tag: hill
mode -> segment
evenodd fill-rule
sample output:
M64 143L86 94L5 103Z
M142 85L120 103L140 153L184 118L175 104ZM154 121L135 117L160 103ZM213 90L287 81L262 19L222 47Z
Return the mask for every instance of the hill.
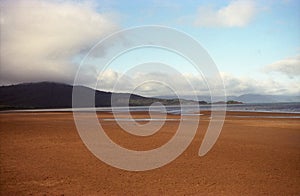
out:
M51 82L41 82L37 83L27 83L0 87L0 103L1 109L30 109L39 108L37 109L46 108L72 108L72 96L73 88L77 88L77 90L81 92L82 95L91 95L95 94L95 107L107 107L111 106L111 100L112 94L115 102L119 106L126 106L126 101L129 96L129 106L146 106L150 105L155 102L160 102L166 105L175 105L179 104L179 99L169 99L153 98L145 97L133 94L123 93L114 93L95 90L87 87L81 86L73 86L66 84L57 83ZM196 101L182 100L186 104L190 104ZM81 105L81 107L89 107L91 106L85 105ZM206 103L204 102L200 102L201 104Z

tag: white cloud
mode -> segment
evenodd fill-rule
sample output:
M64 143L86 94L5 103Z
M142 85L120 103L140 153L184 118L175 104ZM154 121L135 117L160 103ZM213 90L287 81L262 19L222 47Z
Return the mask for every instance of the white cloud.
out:
M238 77L228 73L221 73L225 86L227 95L239 95L252 93L253 94L262 94L285 95L296 95L300 93L300 87L297 82L293 80L289 81L279 80L275 78L267 76L259 80L251 77Z
M97 13L93 4L67 1L43 1L34 0L30 1L5 1L1 3L1 56L0 78L2 83L9 83L46 80L65 82L72 81L77 68L74 58L79 54L87 50L107 34L117 29L117 25L112 22L111 15Z
M300 76L300 55L297 56L288 58L276 62L271 64L264 67L264 71L267 72L277 72L286 75L291 78L298 77Z
M238 0L230 2L226 7L224 7L216 10L211 7L203 6L199 7L198 9L198 13L196 17L197 17L194 23L197 26L207 26L212 27L216 26L227 27L241 27L247 25L253 19L255 15L257 10L256 7L255 2L250 0Z
M130 74L130 75L117 72L111 69L105 71L100 75L98 77L98 83L97 88L100 90L119 92L128 92L142 95L147 96L152 96L173 95L177 93L183 95L192 95L194 91L197 94L207 93L207 89L206 85L201 76L190 74L170 73L159 71L152 72L144 71L136 71ZM195 91L192 90L194 86Z
M177 94L189 97L192 95L209 95L209 90L203 78L199 75L187 73L179 74L155 71L157 72L143 72L137 71L130 75L125 75L110 69L99 76L98 87L99 90L122 92L126 92L143 95L144 96L158 96L175 95ZM227 95L239 95L252 93L253 94L257 94L292 95L296 95L300 93L300 86L293 80L288 82L286 81L280 81L270 77L265 77L258 81L254 78L248 77L240 77L227 73L222 72L221 75L224 81L225 89ZM113 88L117 83L117 88ZM175 92L170 89L171 86Z

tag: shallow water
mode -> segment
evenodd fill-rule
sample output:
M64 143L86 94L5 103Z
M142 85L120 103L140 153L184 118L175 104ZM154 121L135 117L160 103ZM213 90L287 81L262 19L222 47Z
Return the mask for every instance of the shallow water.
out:
M153 107L145 106L118 107L113 108L109 107L85 108L73 108L51 109L37 109L23 110L19 110L1 111L4 112L51 112L62 111L60 112L76 111L97 112L95 111L110 112L118 113L129 112L148 112L149 110L154 112L158 112L171 114L192 115L199 115L199 111L223 110L230 111L235 111L258 112L265 112L288 113L300 113L300 103L299 102L295 103L268 103L246 104L238 104L226 105L222 104L204 105L199 105L199 108L192 105L187 105L181 106L177 105L161 107L151 106Z

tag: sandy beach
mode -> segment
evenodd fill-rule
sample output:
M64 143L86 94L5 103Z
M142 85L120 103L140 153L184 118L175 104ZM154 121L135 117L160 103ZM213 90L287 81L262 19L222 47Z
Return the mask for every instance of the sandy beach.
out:
M197 133L193 141L185 152L175 160L166 166L153 170L141 172L131 172L118 169L110 166L97 159L85 146L79 136L75 126L72 113L68 112L26 112L22 113L0 113L0 195L105 195L197 195L260 195L264 194L273 195L298 195L300 191L300 118L291 118L291 116L300 116L300 114L286 114L243 112L228 112L224 126L218 141L209 153L203 157L198 157L198 151L209 122L209 112L203 112ZM178 121L167 121L160 131L152 136L140 137L131 135L122 130L114 121L104 121L103 118L112 118L112 114L103 112L98 114L102 126L111 139L120 145L129 149L142 150L149 150L160 146L168 141L174 134L178 125ZM148 117L147 113L137 112L133 115L137 118ZM167 118L179 118L175 115L171 115Z

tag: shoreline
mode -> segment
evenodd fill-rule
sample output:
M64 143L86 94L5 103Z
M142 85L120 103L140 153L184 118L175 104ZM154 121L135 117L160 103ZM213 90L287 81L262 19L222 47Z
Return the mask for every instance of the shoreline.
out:
M199 105L199 111L203 111L220 110L225 110L228 112L242 112L265 113L277 113L284 114L288 113L295 114L300 114L300 102L286 102L284 103L255 103L233 104L214 104L212 109L211 106L213 105ZM78 108L74 108L52 108L34 109L30 108L26 109L20 109L0 110L0 113L17 112L70 112L74 111L78 112L80 111L103 112L112 111L112 107L102 107L84 108L86 107ZM180 109L183 109L183 113L188 112L190 115L196 111L194 105L165 105L165 110L166 108L167 113L180 114ZM113 107L113 110L119 112L125 111L129 109L132 111L138 111L142 112L144 111L148 111L150 106L120 106L116 107ZM161 110L160 107L151 106L152 109Z
M253 118L254 116L261 117L271 118L273 117L277 118L280 117L285 118L283 117L296 118L300 118L300 113L296 112L286 112L258 111L226 111L226 115L224 116L237 117L246 117ZM55 113L59 114L60 113L71 114L74 112L73 111L69 111L53 109L43 109L41 110L12 110L0 111L0 115L3 114L20 114L25 113L23 114L46 113ZM212 110L201 110L198 115L197 113L191 114L180 114L166 113L156 112L159 114L165 115L180 116L180 115L187 116L205 116L210 115L211 111ZM85 110L81 111L74 111L76 112L88 113L92 112L98 114L104 113L108 113L112 114L112 112L110 111L88 111ZM129 113L141 114L148 113L148 111L132 111ZM117 114L121 114L124 112L122 111L118 111Z
M29 109L11 110L0 110L0 114L5 113L42 113L53 112L58 113L62 112L66 113L81 112L94 112L98 113L103 112L112 112L112 110L109 106L108 108L103 108L103 110L97 110L100 108L94 109L96 108L79 108L75 109L71 108L67 108L49 109ZM300 112L296 112L290 111L289 112L285 111L268 111L250 110L225 110L227 114L228 113L243 113L262 114L267 114L284 115L295 114L296 116L300 116ZM201 110L200 108L200 113L208 113L212 111L213 110ZM149 112L146 110L133 110L130 112ZM124 110L116 110L116 112L120 113L124 112ZM165 112L169 115L171 113ZM127 107L124 107L120 109L123 109ZM215 110L213 111L217 111L219 110ZM176 115L175 112L174 115Z

